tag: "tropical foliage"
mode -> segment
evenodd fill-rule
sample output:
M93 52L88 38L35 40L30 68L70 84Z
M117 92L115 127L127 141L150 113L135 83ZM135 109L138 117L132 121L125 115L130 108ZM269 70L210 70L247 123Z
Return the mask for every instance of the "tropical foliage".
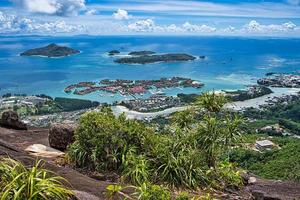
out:
M67 188L62 185L67 183L67 181L61 177L53 175L55 174L42 168L42 161L37 161L33 167L29 168L25 167L21 162L16 161L9 158L5 158L0 161L0 196L1 200L49 200L47 199L64 200L71 199L73 192Z
M240 177L233 166L225 167L222 165L221 154L229 151L231 146L237 142L240 134L239 127L242 121L240 117L227 114L222 109L227 100L223 96L213 93L206 93L199 97L196 103L197 107L192 107L186 110L173 115L172 123L167 132L157 132L152 128L138 121L126 119L124 115L115 118L110 108L105 107L99 112L91 112L82 116L77 130L75 134L76 142L69 147L69 155L73 162L76 166L98 171L116 171L122 176L123 180L137 186L142 194L147 191L151 191L159 196L166 198L167 194L160 188L152 184L163 183L167 186L177 187L194 188L219 185L226 188L226 185L240 185ZM197 109L202 110L207 110L201 118L197 117L199 113ZM142 199L152 199L145 194ZM222 169L225 173L221 173Z

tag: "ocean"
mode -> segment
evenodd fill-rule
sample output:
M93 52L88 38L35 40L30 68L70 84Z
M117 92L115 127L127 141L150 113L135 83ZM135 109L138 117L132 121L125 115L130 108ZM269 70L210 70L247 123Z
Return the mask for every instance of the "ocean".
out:
M64 87L82 81L99 81L103 79L129 79L133 80L166 78L176 76L191 78L204 83L204 87L200 89L186 88L177 88L163 90L168 95L175 95L179 93L198 93L211 90L226 90L241 89L250 84L255 84L257 79L263 77L269 72L285 73L296 72L300 69L300 39L272 38L202 37L164 36L83 36L61 37L37 36L0 36L0 95L7 93L46 94L55 97L65 97L87 99L110 103L125 98L117 94L113 96L99 92L81 96L63 93ZM207 59L185 62L161 63L142 65L128 65L113 63L114 58L108 56L107 52L115 49L119 50L124 54L139 50L150 50L159 53L185 53L197 56L205 55ZM45 46L51 43L63 45L80 50L80 54L62 58L30 57L22 57L18 55L25 50ZM142 97L147 97L152 94L147 94Z

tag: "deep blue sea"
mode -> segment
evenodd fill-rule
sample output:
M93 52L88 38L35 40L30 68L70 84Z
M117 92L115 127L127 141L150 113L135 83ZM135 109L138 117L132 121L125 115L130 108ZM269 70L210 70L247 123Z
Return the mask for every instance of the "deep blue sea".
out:
M177 88L164 91L171 96L180 93L198 93L209 90L232 89L244 88L248 84L255 83L257 78L263 77L268 72L294 72L300 70L300 39L250 38L215 37L201 37L137 36L89 36L55 37L27 36L21 37L8 37L0 36L0 94L8 93L45 94L55 97L70 97L90 99L102 102L110 102L124 98L119 96L100 95L100 92L82 96L63 93L65 86L82 81L98 81L105 78L112 79L156 79L175 76L188 77L202 82L206 85L202 90L190 89L183 89ZM149 50L161 53L186 53L197 56L206 55L207 59L188 62L161 63L142 65L126 65L114 63L112 58L107 56L107 52L114 49L118 49L124 54L136 50ZM56 43L80 50L80 54L62 58L26 57L18 56L22 52L29 49L47 45L50 43Z

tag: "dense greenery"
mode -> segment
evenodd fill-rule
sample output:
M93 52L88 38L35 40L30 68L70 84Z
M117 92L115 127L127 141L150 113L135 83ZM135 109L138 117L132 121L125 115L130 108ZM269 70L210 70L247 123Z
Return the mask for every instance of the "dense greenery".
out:
M99 106L99 102L92 101L88 100L79 99L67 98L58 97L54 99L54 102L59 105L62 109L64 111L72 111L77 110L90 108Z
M174 115L171 126L167 129L161 132L156 132L153 128L135 120L126 119L124 115L117 117L114 116L110 108L105 107L99 112L91 112L83 115L75 134L75 142L69 148L68 153L71 159L77 167L86 168L90 170L103 171L116 171L122 176L123 180L139 187L145 187L150 184L163 184L167 186L190 188L194 189L200 187L205 187L210 186L221 189L229 186L233 186L237 187L241 185L241 177L233 165L221 159L222 154L229 151L231 146L237 142L240 134L239 127L241 123L241 119L237 116L226 114L227 113L220 114L222 107L226 101L224 96L218 95L214 94L205 94L197 100L197 109L192 108ZM198 112L198 108L206 113L202 121L195 120L194 115ZM155 190L159 190L156 186L151 186L147 191Z
M239 163L242 168L249 170L253 173L260 176L265 177L263 178L290 180L300 181L300 156L299 158L300 150L300 142L298 139L288 138L274 138L273 141L278 144L281 148L263 152L262 153L247 149L242 148L236 149L232 151L230 157L230 161Z
M266 178L288 180L300 181L300 159L299 155L300 151L300 141L298 138L290 137L283 137L278 135L270 139L276 144L280 146L270 151L260 152L253 151L246 144L246 148L237 148L230 154L230 160L237 163L241 167L255 174ZM277 124L287 132L298 135L300 134L300 101L299 97L294 97L288 101L286 100L278 103L273 106L269 106L263 109L248 109L243 113L245 117L249 118L249 122L242 128L250 135L243 135L244 143L253 144L260 138L265 138L269 135L257 135L256 130L269 125Z
M226 91L226 93L231 101L244 101L246 100L255 98L263 96L269 94L273 93L271 89L267 87L263 86L255 86L251 88L250 88L247 90L243 90L231 91L233 92ZM251 89L255 90L253 92L247 91Z
M31 168L27 168L21 163L17 161L7 158L5 158L0 161L0 196L1 200L38 200L49 200L47 199L64 200L70 199L73 195L72 191L63 186L67 181L62 178L57 176L53 176L53 173L42 168L40 160Z

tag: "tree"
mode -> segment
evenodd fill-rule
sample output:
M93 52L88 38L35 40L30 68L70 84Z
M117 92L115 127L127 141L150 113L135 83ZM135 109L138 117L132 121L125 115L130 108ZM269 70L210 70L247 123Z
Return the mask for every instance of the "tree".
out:
M211 93L207 92L205 93L204 93L198 97L195 104L200 108L204 108L205 110L209 112L216 113L220 112L223 107L228 101L224 95L222 94L218 94L214 92Z
M232 116L227 113L221 113L222 110L225 104L228 102L226 98L223 94L217 94L214 92L212 93L205 93L198 98L196 104L199 108L203 108L207 111L204 114L203 121L198 124L198 128L196 129L195 138L197 142L197 146L202 149L205 153L206 159L209 167L215 168L217 159L222 152L229 149L231 145L235 143L238 139L240 135L240 131L239 127L242 123L242 119L237 115Z
M189 129L192 124L194 121L194 110L191 108L190 108L183 111L175 113L172 118L173 123L174 123L181 129Z

